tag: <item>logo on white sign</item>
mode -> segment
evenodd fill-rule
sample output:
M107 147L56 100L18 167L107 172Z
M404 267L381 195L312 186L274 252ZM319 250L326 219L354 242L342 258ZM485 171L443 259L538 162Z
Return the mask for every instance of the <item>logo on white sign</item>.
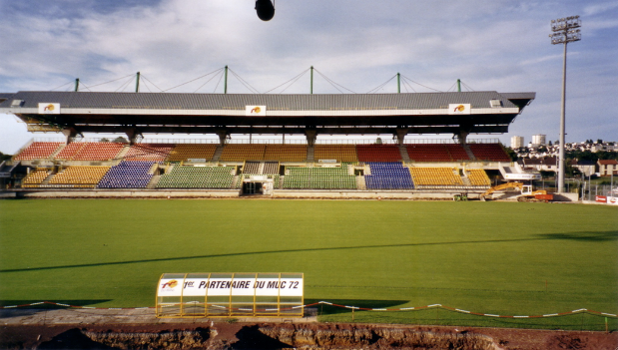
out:
M39 103L38 106L38 113L41 114L60 114L60 103Z
M471 105L469 104L449 104L449 114L453 115L460 114L470 114L471 112Z
M266 116L266 106L246 106L246 116Z

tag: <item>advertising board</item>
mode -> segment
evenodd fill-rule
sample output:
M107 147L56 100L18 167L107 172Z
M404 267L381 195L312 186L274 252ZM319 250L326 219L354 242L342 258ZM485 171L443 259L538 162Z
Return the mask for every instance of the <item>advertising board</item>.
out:
M168 273L162 275L159 281L157 289L157 317L173 317L196 316L196 312L192 310L188 315L186 310L189 305L194 310L201 304L198 314L206 316L222 316L246 315L248 310L254 316L264 316L272 314L290 316L302 316L302 305L304 298L304 277L302 273L199 273L177 274Z

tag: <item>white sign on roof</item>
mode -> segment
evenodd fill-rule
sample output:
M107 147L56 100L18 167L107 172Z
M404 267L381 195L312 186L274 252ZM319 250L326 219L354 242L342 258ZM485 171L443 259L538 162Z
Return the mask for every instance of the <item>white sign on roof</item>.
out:
M449 104L449 114L452 115L464 114L467 115L471 114L471 104Z
M60 114L60 103L38 103L38 113L41 114Z
M246 106L246 116L266 116L266 106Z

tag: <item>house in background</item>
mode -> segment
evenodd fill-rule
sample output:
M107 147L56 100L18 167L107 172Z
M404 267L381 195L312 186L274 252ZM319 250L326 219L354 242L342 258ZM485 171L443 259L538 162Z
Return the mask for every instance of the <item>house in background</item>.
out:
M600 177L601 176L609 176L613 174L618 176L618 161L616 160L598 160L597 165L598 163Z

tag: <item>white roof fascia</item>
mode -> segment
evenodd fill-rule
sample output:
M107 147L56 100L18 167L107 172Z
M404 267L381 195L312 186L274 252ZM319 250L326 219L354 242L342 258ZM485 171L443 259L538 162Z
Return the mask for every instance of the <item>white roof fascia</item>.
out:
M141 115L145 114L156 115L171 115L220 116L246 116L245 109L234 110L230 109L139 109L132 108L130 109L123 108L61 108L61 114L77 114L86 115L90 114L99 115ZM444 115L448 114L448 109L394 109L382 110L366 109L344 110L267 110L266 116L367 116L396 116L407 115L411 116L420 115ZM471 115L496 114L516 114L520 112L518 108L473 108L470 113ZM38 108L0 108L0 113L21 114L39 114ZM262 116L257 116L254 118L259 118Z

